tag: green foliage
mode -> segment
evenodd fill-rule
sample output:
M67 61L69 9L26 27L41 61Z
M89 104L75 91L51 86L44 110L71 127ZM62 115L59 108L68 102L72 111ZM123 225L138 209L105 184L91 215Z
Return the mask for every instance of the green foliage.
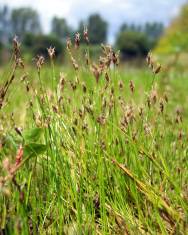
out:
M139 32L143 31L142 26L140 25L135 24L131 24L123 23L120 27L120 32L130 31L133 32L131 31L135 32Z
M99 60L94 62L90 56L92 49L96 51L96 44L91 49L82 44L80 48L71 47L68 53L71 64L74 68L58 66L54 61L49 65L44 63L42 67L34 68L27 63L25 67L19 66L20 60L25 58L14 50L9 68L4 67L0 81L0 224L0 234L22 235L33 234L105 234L137 234L188 234L187 210L188 152L188 126L187 93L188 87L187 72L181 73L175 72L167 74L161 73L154 73L152 68L138 70L122 66L110 66L116 59L116 53L109 47L103 46L103 52ZM145 54L146 36L142 33L124 31L119 36L119 45L125 46L129 56ZM54 37L26 34L24 40L25 49L38 47L39 52L47 53L46 48L54 45ZM80 53L87 50L89 64L86 65L84 57ZM150 55L149 63L157 64Z
M19 8L17 9L13 9L11 13L11 20L12 32L13 36L15 34L19 36L21 38L27 33L29 32L33 34L39 34L41 31L41 29L39 17L38 13L34 10L30 8Z
M16 72L11 70L17 61L12 64L0 81L2 89L10 73L14 73L15 79L9 86L5 104L0 111L0 177L0 228L4 234L109 234L183 234L187 234L187 190L186 186L188 178L187 169L187 156L188 150L187 141L188 125L186 103L188 89L187 74L174 73L168 76L169 80L164 79L160 74L154 76L146 69L139 70L122 67L108 68L96 67L100 72L104 69L97 84L95 78L97 70L91 72L91 66L85 65L84 59L79 53L83 50L85 45L81 45L80 49L71 48L71 52L79 66L76 71L68 67L43 65L39 73L31 66L27 65L23 70L16 68ZM23 131L15 131L15 125L23 127ZM23 148L23 156L18 152L20 144ZM30 37L27 44L31 45ZM64 73L59 77L60 70ZM15 169L15 163L20 162Z
M125 23L120 27L120 31L117 37L116 41L116 45L119 50L120 48L123 58L137 57L141 57L145 56L148 52L150 50L155 46L163 32L164 26L163 28L163 24L156 22L150 23L148 22L144 24L146 25L127 24Z
M89 55L90 59L94 60L92 61L97 61L101 54L101 48L98 46L94 44L91 44L89 47ZM78 53L80 57L85 58L86 51L87 53L88 51L88 47L84 42L83 40L83 43L81 43L79 50L77 53Z
M28 49L33 47L35 43L35 40L36 36L31 33L28 33L24 35L23 41L23 45Z
M29 129L24 131L22 135L23 135L24 141L29 142L35 142L39 141L44 131L44 129L42 128L34 127L36 128Z
M36 157L40 155L41 154L45 153L46 149L47 151L47 146L43 144L31 143L26 143L28 144L24 145L24 156L27 157Z
M32 34L26 34L24 38L23 39L23 45L27 48L25 49L30 49L30 50L34 56L38 55L42 55L46 57L48 57L47 48L51 47L49 46L55 47L56 52L56 56L58 57L62 55L64 48L64 46L60 39L51 35L36 35L36 36Z
M155 44L161 36L162 35L164 31L164 27L162 23L156 22L146 22L145 24L141 25L133 24L129 24L131 25L124 23L120 28L120 32L130 31L133 32L141 32L145 34L151 42L151 43Z
M10 36L11 27L10 22L10 15L9 8L6 6L5 5L2 9L0 6L0 41L5 42L3 43L7 43Z
M55 17L52 19L51 28L51 33L59 39L63 41L64 42L66 41L67 37L70 37L68 36L72 35L73 30L72 29L67 23L66 19L62 18Z
M155 51L157 54L161 54L161 55L183 52L183 53L188 52L188 8L188 4L187 4L183 6L179 16L175 19L172 21L171 25L167 28L165 33L164 35L159 42Z
M145 34L141 32L127 31L123 31L125 32L122 32L118 35L116 43L117 48L121 51L121 54L124 59L126 58L143 57L147 54L151 47L151 46L150 42Z
M89 34L89 39L91 44L96 44L105 43L107 39L107 28L108 26L106 21L98 14L94 14L89 16L87 23Z
M164 25L161 23L156 22L150 23L148 22L144 25L143 30L143 31L153 43L153 44L157 44L156 43L162 35L164 31Z

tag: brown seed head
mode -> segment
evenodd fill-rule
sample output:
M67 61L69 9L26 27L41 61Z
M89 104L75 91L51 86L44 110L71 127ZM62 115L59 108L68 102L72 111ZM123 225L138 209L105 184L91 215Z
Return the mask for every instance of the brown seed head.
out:
M45 57L41 56L38 55L36 59L36 65L39 73L41 69L43 64L44 64L44 58Z
M13 39L13 44L14 54L16 58L16 59L20 57L21 53L20 51L21 45L21 44L18 40L18 38L15 34L15 37Z
M73 66L76 71L77 69L78 71L79 67L76 61L73 57L72 55L71 57L71 61Z
M164 99L167 104L168 102L168 97L166 93L164 95Z
M156 89L152 89L150 96L150 100L151 100L153 104L155 104L157 100L157 90Z
M47 48L48 54L51 60L52 59L53 59L55 55L55 47L52 48L50 45L50 48Z
M64 89L65 83L65 77L64 73L61 72L60 75L59 88L60 86L61 91L65 90Z
M144 111L143 107L139 107L139 116L142 117L143 117L143 109Z
M112 51L112 57L111 55L113 64L117 66L118 64L119 66L119 52L115 53L116 52Z
M17 166L21 163L23 156L23 148L21 144L19 148L20 149L18 149L16 157L15 166Z
M110 78L107 72L106 71L105 76L106 82L109 83L110 79Z
M89 65L89 56L87 51L85 51L85 57L86 65Z
M86 93L87 92L87 88L84 82L83 81L82 86L83 92Z
M124 85L123 86L123 81L121 79L118 84L119 85L119 89L122 90Z
M97 119L97 121L100 125L104 125L106 122L106 116L105 118L104 114L100 115Z
M94 65L96 64L92 65L92 70L93 74L95 77L97 84L99 81L99 79L102 73L102 69L96 65Z
M178 136L178 140L181 141L183 137L183 131L181 130L179 130Z
M88 45L89 43L88 30L86 26L85 25L83 35L85 40L87 43Z
M158 74L161 70L162 67L161 64L156 64L158 65L154 68L153 72L154 74Z
M146 136L151 135L152 131L151 126L147 123L144 124L144 129Z
M160 72L162 68L161 64L157 63L154 59L152 54L151 51L150 51L147 56L146 59L147 64L150 69L152 70L153 74L155 74L155 75L159 73Z
M70 37L68 37L66 41L67 50L70 50L72 45L72 43Z
M160 112L163 113L164 109L164 102L161 98L160 102L159 106L160 104Z
M152 56L151 52L149 52L146 58L147 65L150 66L151 64Z
M75 48L77 49L79 47L80 43L80 33L77 32L75 35Z
M132 80L130 80L129 86L132 93L134 93L135 87L135 86Z
M147 103L149 110L151 107L151 99L149 95L147 97Z

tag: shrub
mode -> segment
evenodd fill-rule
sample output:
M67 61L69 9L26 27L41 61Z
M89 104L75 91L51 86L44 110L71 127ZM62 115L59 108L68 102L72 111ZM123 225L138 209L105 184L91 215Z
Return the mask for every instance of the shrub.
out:
M42 55L46 57L48 56L47 50L50 46L55 47L56 53L56 57L58 57L63 54L64 46L61 41L57 38L53 36L49 35L37 35L37 36L30 34L26 34L23 41L24 46L28 49L29 48L32 52L33 55Z
M126 32L122 32L118 35L116 43L117 48L121 51L121 54L123 59L127 58L142 57L146 56L151 47L151 44L149 40L145 34L141 32L127 31Z
M166 30L163 36L159 42L156 48L155 52L159 55L170 55L174 53L176 53L175 54L188 52L188 8L188 4L185 4L182 8L179 15L175 18Z

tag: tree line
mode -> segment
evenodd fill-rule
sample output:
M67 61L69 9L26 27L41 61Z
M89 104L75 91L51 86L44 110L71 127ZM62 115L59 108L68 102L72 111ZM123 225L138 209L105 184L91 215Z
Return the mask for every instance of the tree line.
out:
M24 47L31 50L32 54L46 53L46 47L52 45L56 47L57 54L61 54L64 49L67 37L74 37L75 32L83 32L85 25L88 28L89 40L91 46L92 46L107 42L108 32L108 22L98 14L91 14L87 19L80 22L77 29L75 29L69 24L65 18L57 17L55 16L51 21L50 31L47 35L43 33L39 15L37 11L31 8L18 8L10 10L7 6L0 8L0 49L8 46L12 38L16 35L20 38ZM149 22L143 25L129 24L126 23L122 24L116 36L114 46L121 51L122 58L128 58L143 57L154 47L164 31L164 27L162 23L154 22ZM84 45L84 40L80 42Z

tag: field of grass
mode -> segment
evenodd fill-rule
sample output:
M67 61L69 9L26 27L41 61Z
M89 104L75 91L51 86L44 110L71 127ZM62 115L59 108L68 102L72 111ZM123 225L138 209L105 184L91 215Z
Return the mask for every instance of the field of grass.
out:
M43 58L39 57L35 62L37 67L29 65L23 66L19 43L14 40L14 50L10 65L0 69L0 103L1 107L0 112L0 234L64 234L69 235L84 234L188 234L188 174L187 170L188 162L188 112L187 107L188 97L187 93L188 89L187 73L156 71L159 64L149 61L150 66L140 69L134 69L117 65L117 56L109 47L104 47L100 65L92 65L90 60L85 62L85 58L76 57L76 50L68 47L70 58L70 67L56 65L53 50L49 50L50 61L43 64ZM151 63L154 67L152 72Z

